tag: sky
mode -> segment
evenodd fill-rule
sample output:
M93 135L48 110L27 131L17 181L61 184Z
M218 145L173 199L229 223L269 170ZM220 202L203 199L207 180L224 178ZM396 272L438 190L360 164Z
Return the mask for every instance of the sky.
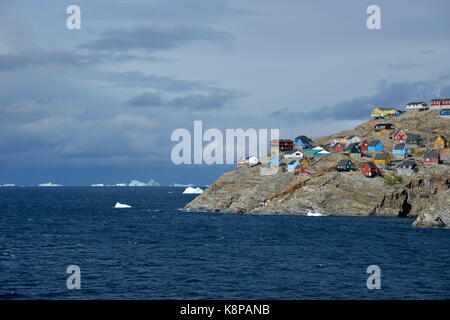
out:
M144 182L154 179L162 185L177 183L203 185L212 183L222 174L233 169L234 165L174 165L171 159L171 151L176 143L170 140L174 129L185 128L192 132L194 120L203 120L203 129L279 129L281 138L292 138L304 134L313 138L352 128L369 118L370 110L377 106L402 108L408 102L450 97L450 2L446 0L327 0L188 0L59 0L0 0L0 184L32 185L49 182L65 185L116 184L136 179ZM74 4L81 8L81 29L70 30L66 27L67 7ZM368 7L375 4L381 8L381 30L369 30L366 25Z

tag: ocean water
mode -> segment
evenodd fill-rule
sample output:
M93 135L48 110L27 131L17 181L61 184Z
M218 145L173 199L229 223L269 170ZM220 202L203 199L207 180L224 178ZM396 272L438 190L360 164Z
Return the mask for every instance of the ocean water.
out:
M196 195L182 195L183 188L0 188L0 299L450 299L450 230L417 229L411 226L413 220L396 218L317 217L278 215L265 216L183 212L179 210ZM381 270L381 290L367 290L366 281L369 276L366 272L369 265L378 265ZM69 290L66 285L68 265L78 265L81 271L81 290ZM113 209L117 201L132 205L132 209Z

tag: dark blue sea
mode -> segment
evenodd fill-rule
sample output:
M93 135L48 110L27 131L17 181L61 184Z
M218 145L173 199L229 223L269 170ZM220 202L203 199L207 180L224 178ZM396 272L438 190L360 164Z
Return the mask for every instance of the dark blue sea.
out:
M116 187L93 188L83 187L57 188L0 188L0 299L450 299L450 230L420 229L411 226L413 219L397 218L320 217L281 215L267 216L185 212L178 210L196 196L182 194L183 188L149 187L122 188ZM370 274L366 273L368 265L378 265L381 270L381 290L369 290L365 283ZM66 285L68 265L78 265L81 271L81 289L69 290ZM132 209L113 209L117 201L131 205Z

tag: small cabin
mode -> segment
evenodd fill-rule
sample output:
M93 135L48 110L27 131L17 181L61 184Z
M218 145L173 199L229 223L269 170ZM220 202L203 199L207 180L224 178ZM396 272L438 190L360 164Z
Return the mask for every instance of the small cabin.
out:
M353 162L351 160L347 159L343 159L338 162L336 169L339 171L350 171L355 170L355 166Z
M303 154L301 151L288 151L284 153L284 157L287 159L302 159L304 155Z
M332 149L333 152L337 152L341 153L344 152L345 149L344 146L340 143L339 142L335 144Z
M379 151L383 151L386 149L381 141L382 140L373 140L368 143L368 151L373 151L371 152Z
M374 161L373 161L375 165L380 165L384 166L390 164L391 160L391 158L389 154L387 153L379 153L375 155Z
M248 165L247 164L246 159L244 158L238 160L237 165L239 167Z
M396 160L402 160L406 158L408 154L409 153L407 144L403 142L401 143L397 143L394 145L392 155L393 153L393 158Z
M294 160L290 162L287 167L287 171L290 172L294 172L299 166L300 168L300 162L298 160Z
M271 146L272 148L276 148L280 151L289 151L293 150L294 145L294 141L285 139L276 139L271 141Z
M433 143L434 147L439 148L446 148L448 146L448 142L446 138L443 136L437 136Z
M366 176L367 177L374 177L379 174L379 170L378 167L372 162L371 161L364 163L364 164L361 169L362 174Z
M359 136L355 135L351 135L349 136L348 136L346 140L346 144L347 146L352 143L361 143L362 141L362 140Z
M401 131L398 131L394 134L393 139L395 141L406 141L407 137L407 135L403 130L399 130Z
M308 160L304 159L299 163L302 165L308 167L310 166L310 162Z
M407 144L409 148L417 148L423 146L423 141L420 135L414 134L409 134L408 136L407 134L406 144Z
M375 129L390 130L395 129L395 126L393 124L389 123L379 123L381 124L376 124L374 128Z
M436 164L440 162L440 153L438 152L426 152L423 157L423 158L422 162L425 163L436 163Z
M351 143L345 148L345 152L348 153L356 154L357 153L361 153L361 148L359 143Z
M413 159L407 159L403 161L402 162L399 166L401 169L416 170L417 168L417 164L415 160Z
M295 169L294 174L298 175L301 174L307 174L308 172L308 168L306 166L300 165L299 167Z
M306 136L304 135L300 135L302 136L299 136L294 139L295 141L295 146L301 148L308 148L312 147L312 140Z
M397 174L402 175L410 176L416 173L418 170L417 164L414 159L410 158L409 158L405 160L396 168Z

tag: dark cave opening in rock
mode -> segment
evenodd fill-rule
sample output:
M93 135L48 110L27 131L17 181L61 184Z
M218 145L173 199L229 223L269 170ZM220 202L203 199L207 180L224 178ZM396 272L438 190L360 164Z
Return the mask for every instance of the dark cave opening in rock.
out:
M398 216L401 217L407 217L411 211L412 207L410 203L408 201L407 196L403 202L402 207L400 211Z

